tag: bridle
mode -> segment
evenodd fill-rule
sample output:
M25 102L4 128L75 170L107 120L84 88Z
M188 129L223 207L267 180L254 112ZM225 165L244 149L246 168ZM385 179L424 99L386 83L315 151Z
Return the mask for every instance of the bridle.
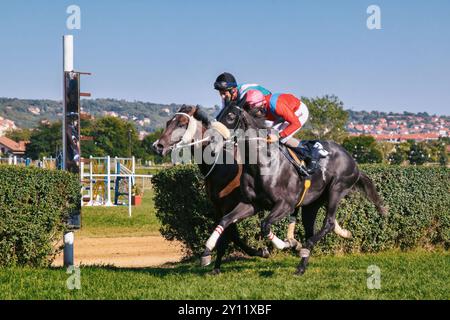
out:
M197 119L196 119L192 116L186 113L182 112L178 112L174 114L176 115L180 115L184 116L188 118L188 126L185 133L184 134L179 142L169 148L172 150L175 150L195 145L210 140L210 136L203 139L198 140L194 140L194 142L188 142L193 140L195 134L197 129Z
M176 144L170 147L170 149L175 150L196 145L203 142L212 140L210 136L199 140L195 140L192 142L188 142L193 140L195 133L197 129L197 119L190 115L186 113L182 112L178 112L174 115L180 115L184 116L188 118L188 126L181 140ZM213 171L218 161L221 152L217 152L215 159L209 171L204 175L203 174L203 179L206 179ZM230 141L226 140L224 142L224 146Z

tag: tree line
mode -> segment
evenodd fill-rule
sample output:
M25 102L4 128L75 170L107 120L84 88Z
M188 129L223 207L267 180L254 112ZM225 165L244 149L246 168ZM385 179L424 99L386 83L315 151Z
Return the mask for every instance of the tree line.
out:
M409 141L397 144L386 142L378 142L371 136L350 136L345 128L349 115L340 99L332 94L321 97L311 98L302 97L310 112L310 117L304 128L297 133L297 138L302 139L333 140L341 144L355 159L359 163L423 164L427 162L437 162L443 165L448 164L447 146L450 142L448 138L443 138L437 141L427 142L421 142ZM158 139L162 132L161 128L149 134L141 141L138 136L136 125L132 122L116 117L106 116L101 118L81 120L81 135L91 139L81 141L81 151L83 157L108 155L122 157L128 157L132 155L139 159L151 161L155 163L170 162L170 157L161 158L152 152L152 143ZM62 148L61 129L61 121L51 123L42 123L35 129L21 129L8 132L7 136L15 141L27 140L26 158L39 159L43 157L56 157Z

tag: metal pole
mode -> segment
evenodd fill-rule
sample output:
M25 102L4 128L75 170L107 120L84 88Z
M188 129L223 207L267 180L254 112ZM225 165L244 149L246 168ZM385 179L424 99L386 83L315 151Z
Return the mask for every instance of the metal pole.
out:
M81 195L82 193L81 200L81 206L85 205L84 204L84 189L85 191L84 182L84 163L82 160L80 163L80 175L81 189Z
M129 151L129 157L131 158L132 153L131 148L131 129L128 130L128 135Z
M128 191L128 214L130 218L131 216L131 210L132 194L132 190L131 179L131 175L128 175L128 182L129 186Z
M89 180L90 186L89 184L90 189L90 193L89 191L90 196L90 200L89 205L91 205L92 206L94 202L93 195L93 186L94 188L93 179L93 160L91 155L90 154L89 169Z
M111 174L110 161L110 157L108 154L107 159L107 196L107 201L105 205L106 206L112 206L111 197Z
M65 99L65 77L64 72L69 71L73 71L74 69L73 64L74 66L73 35L64 35L63 38L63 103L63 116L62 127L63 147L62 168L66 169L65 161L66 157L66 142L65 125L66 117L65 110L66 112ZM68 232L63 235L64 245L64 267L74 266L74 232Z

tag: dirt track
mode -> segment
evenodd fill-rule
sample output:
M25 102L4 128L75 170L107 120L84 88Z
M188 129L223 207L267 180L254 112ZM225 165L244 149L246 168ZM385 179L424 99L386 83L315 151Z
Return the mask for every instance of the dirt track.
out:
M159 236L146 236L144 237L129 237L107 238L76 238L74 251L76 265L84 264L82 265L105 264L114 265L118 267L142 267L155 266L170 262L176 262L182 259L182 248L181 244L174 242L170 242ZM63 265L62 253L55 261L52 265L59 266Z

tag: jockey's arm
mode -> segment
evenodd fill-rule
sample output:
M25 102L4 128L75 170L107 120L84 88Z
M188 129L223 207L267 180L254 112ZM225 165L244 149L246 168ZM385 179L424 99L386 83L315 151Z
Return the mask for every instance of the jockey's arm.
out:
M282 117L285 121L289 123L289 124L285 129L281 131L279 135L282 143L286 142L286 138L297 131L301 128L301 124L298 118L292 109L290 108L289 107L285 101L278 101L277 107L276 108L276 112L278 116Z

